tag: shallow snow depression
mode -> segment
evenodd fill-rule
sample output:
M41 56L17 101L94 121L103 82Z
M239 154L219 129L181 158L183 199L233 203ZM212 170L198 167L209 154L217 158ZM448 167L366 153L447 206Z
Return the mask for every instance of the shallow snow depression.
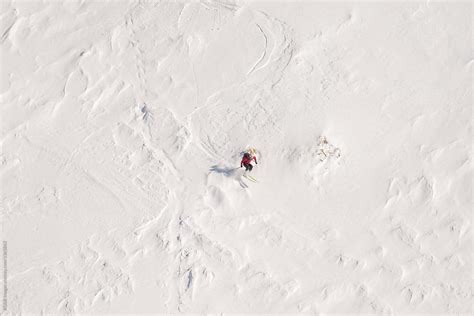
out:
M1 215L4 250L3 308L12 313L224 312L285 313L375 313L379 314L472 312L472 198L471 3L462 3L368 3L212 1L142 1L120 2L59 1L47 2L1 1L0 20L1 48ZM244 149L256 147L258 163L251 173L257 182L249 181L239 166Z

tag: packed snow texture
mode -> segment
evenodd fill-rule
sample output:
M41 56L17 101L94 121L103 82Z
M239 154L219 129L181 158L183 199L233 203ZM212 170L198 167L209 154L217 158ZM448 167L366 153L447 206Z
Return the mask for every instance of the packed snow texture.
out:
M2 1L0 10L1 60L1 203L2 239L8 241L7 300L10 313L224 312L285 313L375 313L380 314L472 312L472 85L472 10L470 2L269 2L207 0L199 1L58 1L48 2ZM239 163L244 149L256 147L258 163L252 172L258 183L245 179Z

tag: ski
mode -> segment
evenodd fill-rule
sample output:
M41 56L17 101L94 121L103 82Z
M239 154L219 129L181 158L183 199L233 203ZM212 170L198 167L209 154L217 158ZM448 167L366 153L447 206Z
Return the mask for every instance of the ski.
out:
M251 181L256 182L258 182L255 178L249 175L243 175L243 176Z

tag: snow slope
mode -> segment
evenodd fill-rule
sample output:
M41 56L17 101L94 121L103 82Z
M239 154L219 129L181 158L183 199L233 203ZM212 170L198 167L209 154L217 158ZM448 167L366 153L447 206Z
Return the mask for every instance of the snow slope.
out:
M200 1L84 1L46 2L2 1L0 10L1 198L2 239L7 241L7 310L12 313L265 313L472 313L472 6L470 2L270 2L206 0ZM242 177L241 152L249 146L257 148L259 163L252 173L260 182L254 183Z

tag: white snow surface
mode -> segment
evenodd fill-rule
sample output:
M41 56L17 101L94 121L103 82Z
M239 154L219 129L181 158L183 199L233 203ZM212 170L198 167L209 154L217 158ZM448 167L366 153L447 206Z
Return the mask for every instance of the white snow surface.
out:
M1 233L6 245L3 287L8 289L4 306L10 314L41 313L366 313L387 314L428 313L471 313L473 296L472 243L472 4L468 2L309 2L205 0L199 1L2 1L0 9L1 77ZM240 162L243 150L256 147L258 163L252 172L257 184L243 177Z

